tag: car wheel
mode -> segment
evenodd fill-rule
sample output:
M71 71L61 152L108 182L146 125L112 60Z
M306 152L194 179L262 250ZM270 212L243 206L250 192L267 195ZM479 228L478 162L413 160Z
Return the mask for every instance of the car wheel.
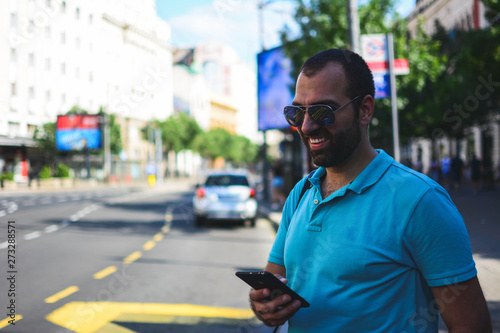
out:
M250 227L255 227L256 225L256 218L252 218L254 219L250 219Z

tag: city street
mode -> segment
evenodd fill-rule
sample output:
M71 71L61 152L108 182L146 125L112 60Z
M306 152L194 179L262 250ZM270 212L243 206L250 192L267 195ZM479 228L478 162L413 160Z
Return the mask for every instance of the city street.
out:
M261 270L275 235L266 220L258 220L256 228L238 225L213 224L203 228L196 228L192 219L191 202L192 191L186 186L176 188L133 191L127 188L44 194L0 195L1 207L0 252L2 267L0 306L3 310L0 325L1 332L234 332L266 332L270 330L256 322L248 306L248 287L233 274L239 270ZM9 324L9 308L15 307L15 325ZM11 235L15 235L15 248L10 246Z

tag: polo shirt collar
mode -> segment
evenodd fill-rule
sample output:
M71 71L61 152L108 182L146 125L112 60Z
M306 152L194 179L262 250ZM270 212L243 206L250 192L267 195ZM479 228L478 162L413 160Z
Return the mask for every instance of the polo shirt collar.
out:
M370 163L346 188L358 194L360 194L369 187L376 183L382 176L394 161L395 160L381 149L376 149L378 154ZM322 180L326 174L326 169L323 167L319 167L312 177L310 179L311 183L316 186L320 186Z

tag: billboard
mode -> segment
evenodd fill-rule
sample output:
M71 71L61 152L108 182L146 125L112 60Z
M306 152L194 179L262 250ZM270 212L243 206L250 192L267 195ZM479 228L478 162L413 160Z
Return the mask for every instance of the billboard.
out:
M286 105L290 105L293 99L293 89L295 81L292 77L292 61L286 57L281 47L279 47L259 53L257 57L258 67L258 130L262 131L274 129L290 128L283 115L283 109Z
M68 151L71 150L81 150L85 148L92 149L98 149L102 148L101 115L74 114L69 115L62 115L58 116L56 126L56 146L58 150Z

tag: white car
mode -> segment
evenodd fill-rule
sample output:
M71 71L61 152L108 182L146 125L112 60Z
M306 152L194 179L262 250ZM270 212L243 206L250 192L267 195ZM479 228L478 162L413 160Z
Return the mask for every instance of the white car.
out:
M197 226L203 225L208 219L229 221L234 220L238 220L242 221L249 220L252 227L255 226L258 205L256 198L256 192L249 173L244 171L222 171L209 174L203 183L198 185L193 200L193 208Z

